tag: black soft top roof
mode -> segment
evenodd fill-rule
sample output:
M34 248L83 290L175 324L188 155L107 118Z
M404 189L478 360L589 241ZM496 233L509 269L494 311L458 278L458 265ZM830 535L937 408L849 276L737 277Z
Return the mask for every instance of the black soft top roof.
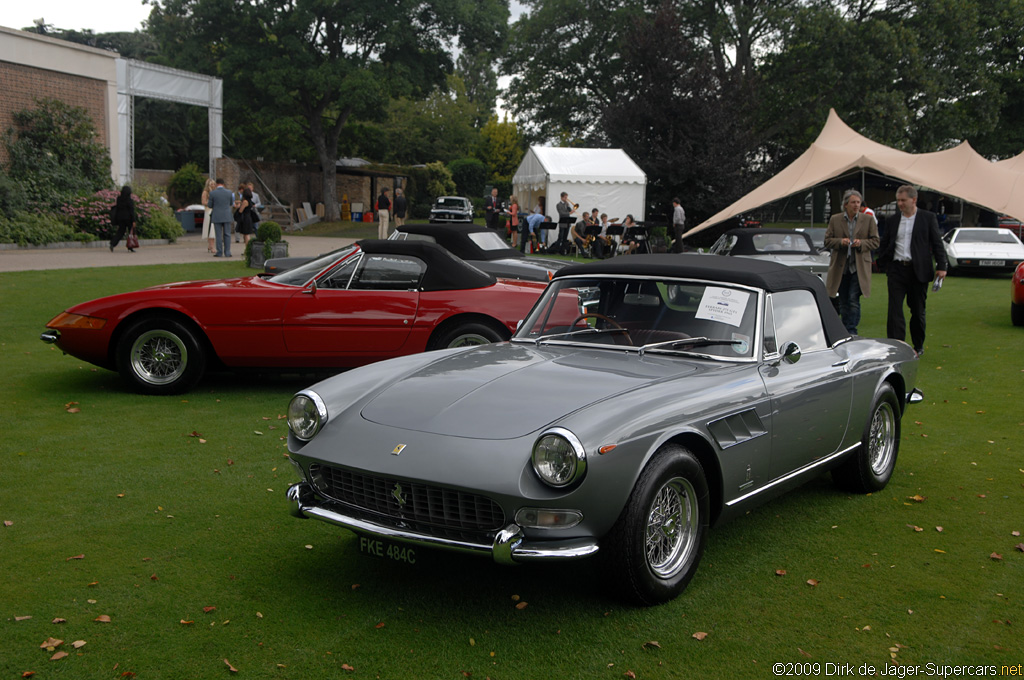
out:
M807 290L814 295L826 335L830 344L850 336L840 320L820 279L813 275L772 261L747 258L722 257L700 254L653 254L621 256L608 260L567 266L554 273L553 280L576 275L599 275L661 277L706 280L750 286L772 292L800 289Z
M521 259L525 256L518 250L511 248L485 250L481 248L468 237L473 233L498 233L491 229L479 225L433 224L405 224L397 230L410 234L433 236L438 244L452 252L455 256L468 260L492 260L513 258Z
M428 265L420 285L423 291L458 290L487 287L497 282L495 277L480 270L454 255L442 246L431 242L416 240L382 240L369 239L356 242L364 252L371 254L387 254L417 257Z

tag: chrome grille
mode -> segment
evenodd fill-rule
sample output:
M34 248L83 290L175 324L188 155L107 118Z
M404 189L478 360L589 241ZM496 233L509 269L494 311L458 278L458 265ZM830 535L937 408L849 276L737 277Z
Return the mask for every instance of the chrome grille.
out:
M504 514L500 506L484 496L421 483L357 473L345 469L313 463L309 469L311 481L318 492L330 498L374 515L387 517L398 521L461 531L496 531L504 526Z

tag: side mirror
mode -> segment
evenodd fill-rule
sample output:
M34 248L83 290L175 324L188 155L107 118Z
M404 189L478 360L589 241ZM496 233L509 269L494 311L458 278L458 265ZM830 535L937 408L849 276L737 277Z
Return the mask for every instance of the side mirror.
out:
M802 355L802 352L798 344L794 342L787 342L783 348L782 355L783 359L786 363L793 364L797 363L800 359Z
M316 294L318 289L318 285L315 277L312 281L310 286L306 292L306 294L312 295Z

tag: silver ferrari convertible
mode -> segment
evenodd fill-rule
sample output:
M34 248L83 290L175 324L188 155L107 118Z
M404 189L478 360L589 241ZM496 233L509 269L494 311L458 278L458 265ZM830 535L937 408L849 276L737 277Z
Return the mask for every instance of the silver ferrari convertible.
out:
M294 515L322 520L356 532L361 552L410 563L423 551L446 550L484 554L503 564L588 558L599 563L612 588L631 602L648 605L674 599L694 576L711 527L827 471L845 491L872 492L886 487L896 464L903 410L922 396L915 386L918 361L904 342L851 337L843 328L818 277L773 262L694 255L639 255L562 268L508 343L424 353L381 362L330 378L296 394L288 407L290 457L301 479L287 491Z

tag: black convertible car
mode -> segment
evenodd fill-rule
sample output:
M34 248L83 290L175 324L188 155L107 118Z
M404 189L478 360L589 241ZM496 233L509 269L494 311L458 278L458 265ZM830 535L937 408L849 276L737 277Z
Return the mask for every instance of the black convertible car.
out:
M407 224L397 229L390 236L390 240L421 240L436 243L456 256L483 271L499 278L548 282L555 271L570 263L566 261L527 257L518 250L512 248L493 230L478 225L434 224ZM279 274L304 264L315 258L303 257L275 258L265 261L265 273Z

